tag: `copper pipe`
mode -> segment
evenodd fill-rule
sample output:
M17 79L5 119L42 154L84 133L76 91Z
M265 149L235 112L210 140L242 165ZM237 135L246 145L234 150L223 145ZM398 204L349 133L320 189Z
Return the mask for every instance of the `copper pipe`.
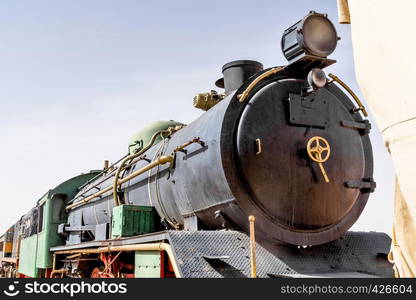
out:
M61 274L61 278L63 277L63 273L64 274L68 271L63 269L61 270L55 270L51 272L50 278L54 278L53 275L57 274Z
M56 257L55 252L53 255L52 270L51 275L50 273L50 278L53 278L54 273L55 273Z
M186 152L184 149L190 145L196 143L200 144L203 148L205 145L205 143L199 138L195 138L191 140L174 149L173 152L185 151Z
M113 195L114 203L116 206L120 205L120 202L118 198L118 184L120 173L124 167L127 161L131 160L141 155L146 152L146 151L152 147L157 137L161 134L172 134L172 133L174 129L172 128L169 130L160 130L153 134L148 144L138 152L128 156L120 163L120 166L116 172L114 179L113 188Z
M251 273L251 278L257 278L257 274L256 257L256 250L255 231L255 227L254 225L255 221L255 217L253 216L249 216L249 221L250 227L249 231L250 235L250 253Z
M185 148L194 143L201 143L200 138L196 138L194 139L189 141L174 149L174 152L182 151Z
M167 156L162 156L157 159L146 166L136 171L124 178L117 182L118 186L120 186L124 183L136 177L157 166L173 162L174 158L174 157L169 155ZM74 203L70 205L65 208L67 211L87 203L91 200L96 198L107 192L112 190L114 186L109 186L104 189L86 198L81 201Z
M275 67L277 68L273 68L263 73L253 80L243 92L237 96L238 101L243 103L251 91L259 82L268 77L274 74L276 74L284 70L284 68L282 67Z
M165 251L167 254L174 270L176 278L182 278L181 273L174 256L173 251L170 245L166 243L150 243L146 244L125 245L121 246L111 246L103 247L92 249L79 249L58 251L54 253L54 255L59 254L73 254L77 253L86 254L96 254L108 252L116 252L139 251Z
M83 194L77 196L77 197L70 201L72 201L73 202L79 198L83 197L83 195L84 194L93 189L97 187L108 179L109 179L112 174L119 168L119 166L115 166L119 163L129 155L125 156L115 163L109 166L109 168L105 173L104 171L100 173L82 186L83 187L87 186L89 184L95 180L100 176L104 174L105 174L104 178L99 181L94 183L95 184L84 191L83 192L82 190ZM131 166L139 161L140 159L138 160L134 160L125 165L124 164L123 170Z
M120 180L120 185L144 173L149 170L154 168L154 167L168 163L173 163L174 159L174 157L170 155L163 155L154 161L150 163L144 167L136 171Z
M118 167L116 165L126 157L129 155L127 154L116 162L109 166L109 169L106 173L104 170L92 178L82 185L80 186L80 190L83 193L75 198L71 200L74 201L80 197L83 197L83 194L95 188L100 184L107 180L109 176L115 172ZM103 175L106 175L103 180L102 180L97 183L97 182L92 186L85 190L81 190L83 189Z

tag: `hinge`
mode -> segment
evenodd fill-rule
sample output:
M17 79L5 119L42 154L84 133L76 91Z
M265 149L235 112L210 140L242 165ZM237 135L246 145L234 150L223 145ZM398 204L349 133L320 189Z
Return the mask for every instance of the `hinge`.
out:
M346 120L342 120L341 122L340 120L341 126L349 128L358 130L362 136L363 135L368 134L372 128L370 122L367 120L361 121L363 122L358 122Z
M361 192L366 193L373 193L376 187L376 183L373 178L366 178L368 179L356 180L351 180L347 181L344 183L345 187L353 189L360 189Z

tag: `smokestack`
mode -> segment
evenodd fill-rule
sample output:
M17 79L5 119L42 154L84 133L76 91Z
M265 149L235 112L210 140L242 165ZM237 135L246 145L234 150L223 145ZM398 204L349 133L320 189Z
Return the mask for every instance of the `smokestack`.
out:
M224 77L218 80L217 80L216 84L218 87L225 88L225 94L227 95L236 90L249 78L259 72L263 70L263 66L260 62L249 60L236 60L228 63L223 66L222 71Z

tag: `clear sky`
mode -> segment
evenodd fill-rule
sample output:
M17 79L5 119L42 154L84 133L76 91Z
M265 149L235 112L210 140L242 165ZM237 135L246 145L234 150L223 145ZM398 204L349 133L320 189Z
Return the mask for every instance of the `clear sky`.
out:
M0 132L2 168L0 175L0 233L4 231L30 209L45 192L65 180L88 170L101 168L105 159L114 161L126 153L129 138L144 125L155 120L173 119L189 123L202 113L191 105L194 94L215 88L214 81L220 77L222 64L235 59L252 59L260 61L267 67L285 64L280 48L280 39L283 31L310 11L327 12L335 24L337 20L336 0L246 1L183 1L75 0L67 1L1 1L0 6ZM352 229L383 231L390 233L392 225L393 169L376 127L371 134L375 155L375 178L378 184L376 193L372 194L362 216ZM354 75L353 57L349 26L336 24L341 41L332 57L339 62L327 69L346 81L355 91L359 92Z

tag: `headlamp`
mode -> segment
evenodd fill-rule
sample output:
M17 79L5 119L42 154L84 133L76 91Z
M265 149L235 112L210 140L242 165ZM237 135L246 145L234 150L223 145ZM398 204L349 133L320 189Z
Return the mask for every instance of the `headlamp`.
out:
M327 58L336 48L338 39L337 33L334 25L328 18L326 14L320 14L312 11L301 20L284 31L281 43L283 54L290 63L299 59L305 56L310 56L318 58Z

